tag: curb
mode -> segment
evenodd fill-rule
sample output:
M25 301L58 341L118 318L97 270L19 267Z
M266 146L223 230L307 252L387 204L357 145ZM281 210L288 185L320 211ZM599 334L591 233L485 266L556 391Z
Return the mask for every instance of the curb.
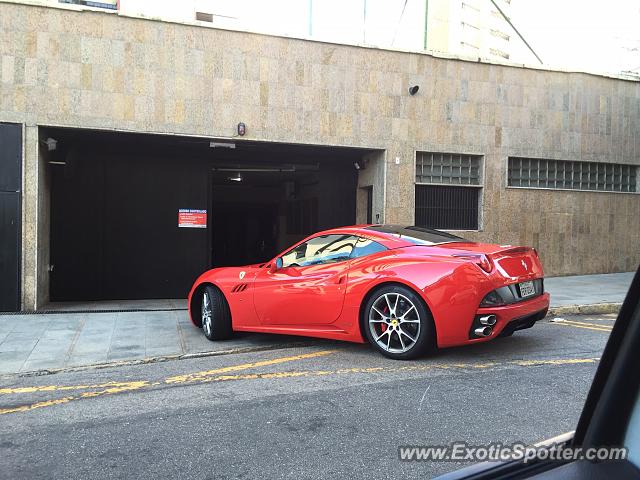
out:
M70 373L79 371L96 370L118 367L159 363L177 360L185 360L199 358L258 352L278 350L289 348L301 348L314 346L311 342L302 342L257 346L241 347L224 350L201 352L150 357L139 359L118 361L58 368L0 374L0 379L12 378L44 376L62 373Z
M567 305L551 307L549 309L546 318L549 318L560 315L575 314L599 314L618 313L621 307L622 303L597 303L599 304L575 305Z

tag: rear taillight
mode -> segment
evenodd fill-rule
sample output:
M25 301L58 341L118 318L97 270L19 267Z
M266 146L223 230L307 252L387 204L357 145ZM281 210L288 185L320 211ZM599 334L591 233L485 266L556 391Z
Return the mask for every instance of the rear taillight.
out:
M477 263L485 272L489 273L492 271L493 267L493 263L489 257L485 255L480 255L480 259Z
M493 263L491 259L487 255L481 254L458 254L453 257L467 259L474 262L476 264L483 270L489 274L493 269Z

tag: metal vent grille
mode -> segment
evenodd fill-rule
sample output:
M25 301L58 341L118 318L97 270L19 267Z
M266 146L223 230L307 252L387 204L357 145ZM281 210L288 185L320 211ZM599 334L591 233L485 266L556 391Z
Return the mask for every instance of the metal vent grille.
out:
M514 187L560 189L625 192L638 192L637 177L638 167L631 165L595 162L551 160L515 157L509 157L508 162L508 185Z
M434 185L416 185L415 200L415 224L422 227L439 229L462 230L477 230L478 226L480 189L472 188Z
M480 169L481 156L477 155L472 155L441 153L417 152L416 159L416 183L431 183L436 184L459 185L481 186Z
M213 22L213 14L209 13L201 12L196 12L196 20L198 21L209 22Z
M244 283L240 284L239 284L233 287L231 291L233 293L238 293L244 291L248 286L248 284Z

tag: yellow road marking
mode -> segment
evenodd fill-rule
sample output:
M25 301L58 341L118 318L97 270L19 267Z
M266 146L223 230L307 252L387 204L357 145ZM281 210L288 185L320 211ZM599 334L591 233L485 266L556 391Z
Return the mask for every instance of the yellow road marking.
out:
M565 320L555 320L551 322L556 325L561 325L592 330L596 331L609 332L613 331L611 327L604 325L600 325L588 323L571 321Z
M84 390L100 388L125 387L130 385L136 382L107 382L107 383L88 385L57 385L37 386L10 388L0 388L0 395L23 393L50 392L57 391L61 391Z
M583 329L587 329L595 331L606 332L611 332L611 330L604 328L597 328L588 326L584 326L572 324L563 323L559 323L559 325L563 325L563 326L579 328Z
M75 397L66 397L64 398L44 401L36 403L12 408L0 409L0 415L4 414L13 413L23 412L40 408L66 403L73 400Z
M168 384L177 383L181 383L200 380L209 376L216 375L222 373L272 365L299 360L315 358L335 353L335 350L326 350L311 353L273 359L225 367L183 375L169 377L163 381Z
M326 350L305 354L283 357L267 360L224 367L220 368L183 375L169 377L160 382L149 383L148 381L116 382L108 382L99 384L79 385L54 385L8 388L0 388L0 395L43 392L85 390L102 388L116 392L120 389L125 390L137 389L145 386L158 385L162 383L170 384L201 380L209 376L234 371L244 370L253 368L318 357L328 355L335 352L335 350Z
M555 322L559 325L578 328L587 329L595 331L606 332L611 332L611 330L603 328L598 328L587 326L576 325L572 324Z
M613 328L611 325L590 323L582 321L570 320L562 319L564 320L559 320L555 322L558 323L567 323L575 325L583 325L595 327L600 328L612 329Z
M348 374L414 372L442 369L474 369L513 365L527 367L541 365L567 365L593 363L600 361L599 357L588 358L516 360L504 362L429 364L413 365L394 367L359 367L329 370L308 371L310 370L238 374L231 375L227 374L220 375L212 374L198 377L189 381L201 384L213 382L220 382L246 380L292 378L306 377L333 376ZM23 412L70 402L82 399L133 391L160 385L164 382L151 382L142 380L130 382L114 382L97 385L93 387L107 387L100 390L84 392L79 395L44 401L22 406L0 409L0 415L5 414ZM275 360L282 360L274 363L281 363L286 359L293 360L302 358L314 358L307 354L303 356L283 357ZM265 361L234 366L236 371L242 366L249 368L257 366L263 366ZM88 386L85 385L74 386L82 389ZM35 390L36 391L56 391L54 390ZM23 387L27 389L37 387ZM26 390L30 394L33 390ZM227 370L231 367L222 367ZM330 350L323 353L328 354ZM205 373L214 372L210 370Z
M319 376L332 376L344 374L371 373L395 373L411 371L421 371L456 368L460 369L479 368L487 368L508 365L514 365L526 367L541 365L567 365L595 363L599 361L599 357L592 358L570 359L551 359L529 360L521 360L498 363L493 362L482 364L467 364L463 363L451 364L415 365L391 368L379 367L357 368L340 369L336 370L304 371L293 371L243 374L235 375L224 375L203 379L203 383L228 381L239 380L272 379Z
M138 390L142 388L150 386L150 383L147 381L139 381L135 382L132 382L126 386L113 387L107 388L103 390L86 392L81 393L80 398L87 398L96 397L102 395L106 395L125 392L126 391Z
M132 382L129 384L122 384L122 386L108 388L103 390L86 392L81 393L79 396L73 396L65 397L61 399L49 400L11 408L0 409L0 415L27 411L65 403L85 398L91 398L103 395L108 395L141 389L142 388L150 386L149 382L145 381L140 381L136 382Z
M523 366L550 365L570 365L574 364L595 363L601 359L597 357L595 358L585 358L569 359L541 360L543 359L535 360L522 360L511 362L516 365Z

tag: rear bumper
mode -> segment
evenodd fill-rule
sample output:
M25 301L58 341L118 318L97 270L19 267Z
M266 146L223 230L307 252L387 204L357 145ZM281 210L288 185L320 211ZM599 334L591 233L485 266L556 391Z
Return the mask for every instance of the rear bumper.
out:
M486 341L496 337L503 333L506 335L514 331L531 327L537 321L545 317L549 307L550 301L550 296L548 292L544 292L543 294L530 300L520 302L500 307L479 308L475 316L496 315L496 322L493 328L491 335L483 338L470 338L469 342L482 341Z
M550 299L549 293L545 292L540 295L531 299L503 306L495 307L478 308L464 316L465 320L448 330L448 334L438 338L438 347L443 348L484 342L489 341L503 334L507 336L510 332L530 327L545 316L549 307ZM475 336L475 331L479 326L480 317L495 315L495 324L491 327L489 336ZM446 322L439 325L446 327ZM450 322L449 326L456 325ZM438 322L435 328L439 328Z
M543 319L546 316L548 309L544 309L544 310L522 317L514 319L505 325L498 336L507 336L518 330L521 330L533 327L536 322Z

